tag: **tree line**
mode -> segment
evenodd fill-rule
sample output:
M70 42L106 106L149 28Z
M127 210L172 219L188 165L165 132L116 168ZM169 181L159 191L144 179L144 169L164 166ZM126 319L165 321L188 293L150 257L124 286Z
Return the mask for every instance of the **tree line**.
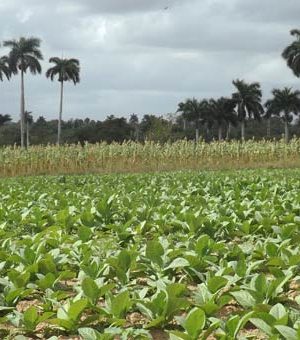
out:
M0 145L18 143L23 147L30 144L29 134L31 130L33 144L57 143L58 145L62 142L96 142L104 140L109 142L129 139L140 140L148 139L159 140L172 140L180 138L195 138L197 142L201 136L204 140L240 138L246 140L245 127L252 129L248 136L256 138L267 137L279 138L281 131L280 122L283 122L285 139L288 143L290 133L298 135L298 124L291 124L300 112L300 91L287 87L272 90L272 98L263 103L261 86L258 82L249 83L239 79L233 81L234 91L230 97L203 99L189 98L179 103L176 117L158 117L154 115L144 115L140 122L136 113L128 119L109 116L102 122L88 119L82 120L70 120L65 123L62 119L63 105L64 83L71 80L75 86L80 80L80 67L79 60L53 57L48 60L55 66L49 68L46 73L46 77L52 80L56 78L60 83L60 97L59 114L57 120L47 122L42 116L34 123L30 112L26 110L25 103L24 76L28 70L32 74L42 73L40 62L43 58L40 48L41 41L36 38L22 38L18 40L4 41L3 46L11 48L9 54L0 58L0 80L10 79L12 75L20 73L21 79L20 138L16 132L17 127L16 123L7 124L11 120L9 115L0 115L1 134L0 139ZM284 49L282 56L296 77L300 77L300 30L293 29L290 34L296 39ZM261 130L265 125L264 134L261 136ZM10 139L6 132L10 130L11 134ZM40 140L39 134L45 138ZM56 138L53 136L56 128ZM194 137L190 134L194 130ZM8 138L5 143L4 136ZM271 127L274 131L271 135ZM62 129L64 133L62 141Z
M146 140L151 140L157 142L163 142L174 141L184 139L195 140L195 124L191 121L187 121L180 115L176 115L170 114L164 117L151 114L147 114L139 118L138 114L132 114L129 118L121 117L117 117L113 115L108 116L102 121L94 120L89 118L81 119L61 120L61 143L73 144L74 143L95 143L103 141L108 143L115 142L122 142L128 140L132 140L142 142ZM42 115L34 121L30 112L25 112L25 126L26 136L25 141L26 145L40 145L55 144L57 141L57 131L58 119L47 120ZM10 115L0 115L0 146L17 145L21 145L20 136L20 126L19 122L12 122ZM269 128L268 119L255 120L255 119L245 119L245 139L253 139L259 140L266 137ZM213 125L209 130L206 125L199 125L199 138L207 142L219 139L219 133L217 125ZM269 121L271 127L270 132L270 138L281 139L284 132L284 126L280 117L272 116ZM224 136L225 140L241 139L241 130L239 125L231 125L231 127ZM290 127L290 134L300 137L300 122L296 121Z

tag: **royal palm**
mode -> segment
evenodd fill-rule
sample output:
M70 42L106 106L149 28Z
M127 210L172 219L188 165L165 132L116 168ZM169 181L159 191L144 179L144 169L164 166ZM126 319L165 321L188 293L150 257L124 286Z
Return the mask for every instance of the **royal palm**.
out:
M288 142L289 138L289 124L293 119L293 114L298 115L300 112L300 91L294 91L290 88L285 87L284 89L274 89L272 92L273 98L267 101L265 105L267 109L267 117L271 117L271 115L276 115L281 117L284 122L285 128L285 141Z
M222 134L222 130L223 126L227 126L227 130L230 124L235 125L236 123L237 117L234 109L235 107L235 103L232 99L228 98L220 97L222 98L216 99L218 100L212 99L209 100L209 110L210 110L213 121L217 126L218 130L218 138L220 142L223 138Z
M21 140L21 147L24 147L25 133L24 118L25 120L25 102L24 79L24 74L29 70L33 74L41 73L42 69L39 60L44 59L40 50L40 39L34 37L28 38L22 37L18 40L13 40L5 41L4 46L11 48L9 55L9 62L10 68L12 73L17 74L20 72L21 76L21 99L20 118Z
M293 36L297 39L290 44L290 45L285 48L282 54L283 58L286 60L288 67L290 67L294 74L298 77L300 77L300 30L295 29L290 32L292 36Z
M200 123L202 123L206 122L207 102L206 100L199 101L195 98L191 98L193 99L188 99L184 102L179 103L177 112L181 112L182 113L182 117L188 121L193 122L195 125L196 131L196 135L195 138L197 143L199 139L199 127Z
M80 72L79 60L75 59L63 59L56 57L52 57L54 58L50 58L49 62L55 65L46 71L46 77L51 79L53 81L56 76L57 76L60 83L60 104L58 124L57 144L59 145L61 140L61 127L63 107L64 86L64 82L68 81L72 81L76 85L80 80L79 74Z
M2 57L0 57L0 80L3 81L4 77L6 77L8 81L9 80L11 76L11 71L9 67L8 58L9 57L4 56Z
M232 97L236 104L236 107L238 118L241 123L241 137L243 141L245 138L245 121L247 117L257 119L259 120L264 111L261 102L262 96L262 92L259 83L254 82L249 84L241 80L236 80L232 82L236 89L236 93L233 93Z

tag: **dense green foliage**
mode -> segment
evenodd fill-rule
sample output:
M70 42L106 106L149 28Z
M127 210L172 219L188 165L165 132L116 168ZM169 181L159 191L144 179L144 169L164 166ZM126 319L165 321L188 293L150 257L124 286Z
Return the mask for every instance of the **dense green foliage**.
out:
M2 180L0 184L0 233L1 237L0 266L1 336L15 339L17 334L42 336L47 339L52 336L80 334L83 339L112 339L118 333L125 339L151 339L151 334L169 335L171 339L206 339L210 333L217 339L243 339L248 336L277 339L299 339L300 307L299 287L300 235L300 171L284 171L201 173L190 172L148 175L19 178Z
M111 116L102 121L96 121L88 118L84 119L73 119L66 121L62 121L62 143L66 144L87 142L94 143L104 141L109 143L114 142L122 142L126 140L142 141L147 140L162 142L180 140L184 138L191 140L195 139L195 126L194 122L184 122L180 115L176 120L150 115L145 115L140 121L134 122L123 117L119 118ZM40 117L29 124L28 128L30 145L40 145L55 144L57 140L57 120L47 120L43 117ZM11 145L20 145L19 124L13 122L2 124L1 122L4 115L0 115L0 146ZM254 120L246 120L245 140L253 139L259 140L266 138L268 129L268 120L263 119L259 122ZM272 117L270 120L270 131L269 138L281 139L284 134L284 122L279 117ZM208 142L218 139L219 130L219 123L214 125L211 129L207 130L205 125L199 125L199 137ZM241 133L239 125L236 126L230 125L230 132L226 130L227 140L240 139ZM289 127L290 135L300 137L300 124L297 122ZM223 120L222 129L224 138L224 134L226 125Z

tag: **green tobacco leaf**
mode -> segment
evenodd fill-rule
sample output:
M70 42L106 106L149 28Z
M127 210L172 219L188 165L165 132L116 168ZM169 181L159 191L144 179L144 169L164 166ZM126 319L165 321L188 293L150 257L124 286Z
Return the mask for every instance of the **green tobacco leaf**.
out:
M157 328L164 324L166 321L164 316L160 316L156 318L149 322L145 327L146 329L153 328Z
M267 282L265 274L259 274L256 279L255 282L255 290L260 294L265 294L265 293L267 290Z
M211 240L209 236L207 235L201 235L198 239L195 248L196 252L200 255L204 255L205 251L209 246L209 244Z
M164 250L160 242L158 241L148 241L146 247L146 257L152 261L152 262L157 264L160 266L162 266L163 262L162 257L164 254Z
M277 331L285 338L283 339L290 340L299 340L298 336L297 331L292 328L282 325L277 325L273 327L277 329Z
M92 304L95 304L97 301L99 297L100 293L100 291L97 285L94 280L89 277L86 277L82 282L81 287L85 295L88 297Z
M76 328L76 326L74 322L70 320L68 320L57 318L53 318L55 319L50 319L48 322L51 324L56 325L63 328L63 329L70 330L75 330Z
M92 328L80 328L78 329L79 335L83 338L81 339L88 340L103 340L105 339L103 335L102 335L96 330ZM107 335L107 340L113 339L113 337L109 335Z
M79 318L80 316L86 308L88 304L88 303L87 299L81 299L77 301L72 303L71 304L69 308L68 313L69 319L76 322Z
M169 269L173 269L186 267L190 266L189 262L186 259L182 258L177 258L173 260L170 264L170 265L165 268L166 270Z
M272 336L273 334L272 327L267 324L266 322L261 319L257 318L250 318L250 322L255 326L267 334L267 335Z
M78 235L81 241L85 242L89 241L93 233L91 229L88 227L84 226L80 226L79 228L78 226Z
M278 321L280 325L287 325L288 321L288 314L285 309L283 305L279 303L277 304L271 308L270 313L277 321L278 324Z
M119 253L118 258L118 264L120 267L122 271L126 273L129 269L131 264L132 257L131 259L131 254L130 252L126 250L123 250Z
M183 326L191 338L197 340L200 334L204 328L206 319L205 314L203 310L199 308L195 308L190 311L185 320L183 324Z
M170 340L192 340L190 336L187 334L182 332L176 331L172 331L168 334L170 335Z
M36 308L32 306L33 307L28 308L24 313L24 324L27 330L31 330L32 331L36 328L38 320L38 313Z
M255 306L256 302L252 295L249 292L245 291L233 291L235 292L230 292L230 293L241 306L245 308L249 308Z
M44 290L52 287L56 279L55 275L53 273L50 273L46 274L44 278L43 278L36 282L39 287L40 288Z
M28 272L22 273L22 274L14 270L11 270L8 275L9 279L13 282L16 288L21 288L25 287L28 282L30 278L30 273Z
M241 277L245 277L247 269L246 261L244 259L240 259L237 263L236 270L237 275Z
M111 311L114 317L119 318L123 318L128 310L130 308L131 304L129 293L128 291L125 291L112 298L111 305Z
M235 333L240 320L240 317L237 315L236 315L227 320L226 325L226 333L231 336L232 336L233 338Z
M172 283L167 286L166 290L168 294L168 296L174 297L178 297L183 295L186 291L186 285L184 284L176 283Z
M215 276L211 278L210 278L207 283L208 288L213 294L217 292L220 289L226 286L228 282L229 281L225 278L220 276Z
M39 261L38 266L39 269L42 274L47 275L49 273L56 273L56 266L51 256L48 256L48 257Z

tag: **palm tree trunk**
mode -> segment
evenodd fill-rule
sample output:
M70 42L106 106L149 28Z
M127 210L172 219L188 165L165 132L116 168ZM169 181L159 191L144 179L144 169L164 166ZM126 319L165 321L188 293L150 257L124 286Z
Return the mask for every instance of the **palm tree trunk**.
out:
M221 141L222 141L222 126L220 123L218 126L218 140Z
M197 143L199 140L199 128L197 127L195 133L196 131L195 137Z
M26 140L27 138L26 142L27 148L30 146L29 137L29 123L27 120L26 127Z
M229 122L227 127L226 136L226 137L227 142L230 138L231 128L231 123Z
M267 138L270 138L271 136L271 121L270 117L268 118L267 119Z
M241 122L241 140L244 141L245 141L245 122L243 119Z
M289 121L285 120L285 142L288 143L289 141L289 129L288 122Z
M60 102L59 118L58 121L58 131L57 140L57 144L60 145L61 137L61 123L62 119L63 103L63 81L61 81L61 85Z
M20 115L20 124L21 142L21 148L24 148L25 132L24 126L25 106L25 101L24 82L24 72L25 71L21 70L21 96Z
M186 119L183 119L183 130L186 131Z

